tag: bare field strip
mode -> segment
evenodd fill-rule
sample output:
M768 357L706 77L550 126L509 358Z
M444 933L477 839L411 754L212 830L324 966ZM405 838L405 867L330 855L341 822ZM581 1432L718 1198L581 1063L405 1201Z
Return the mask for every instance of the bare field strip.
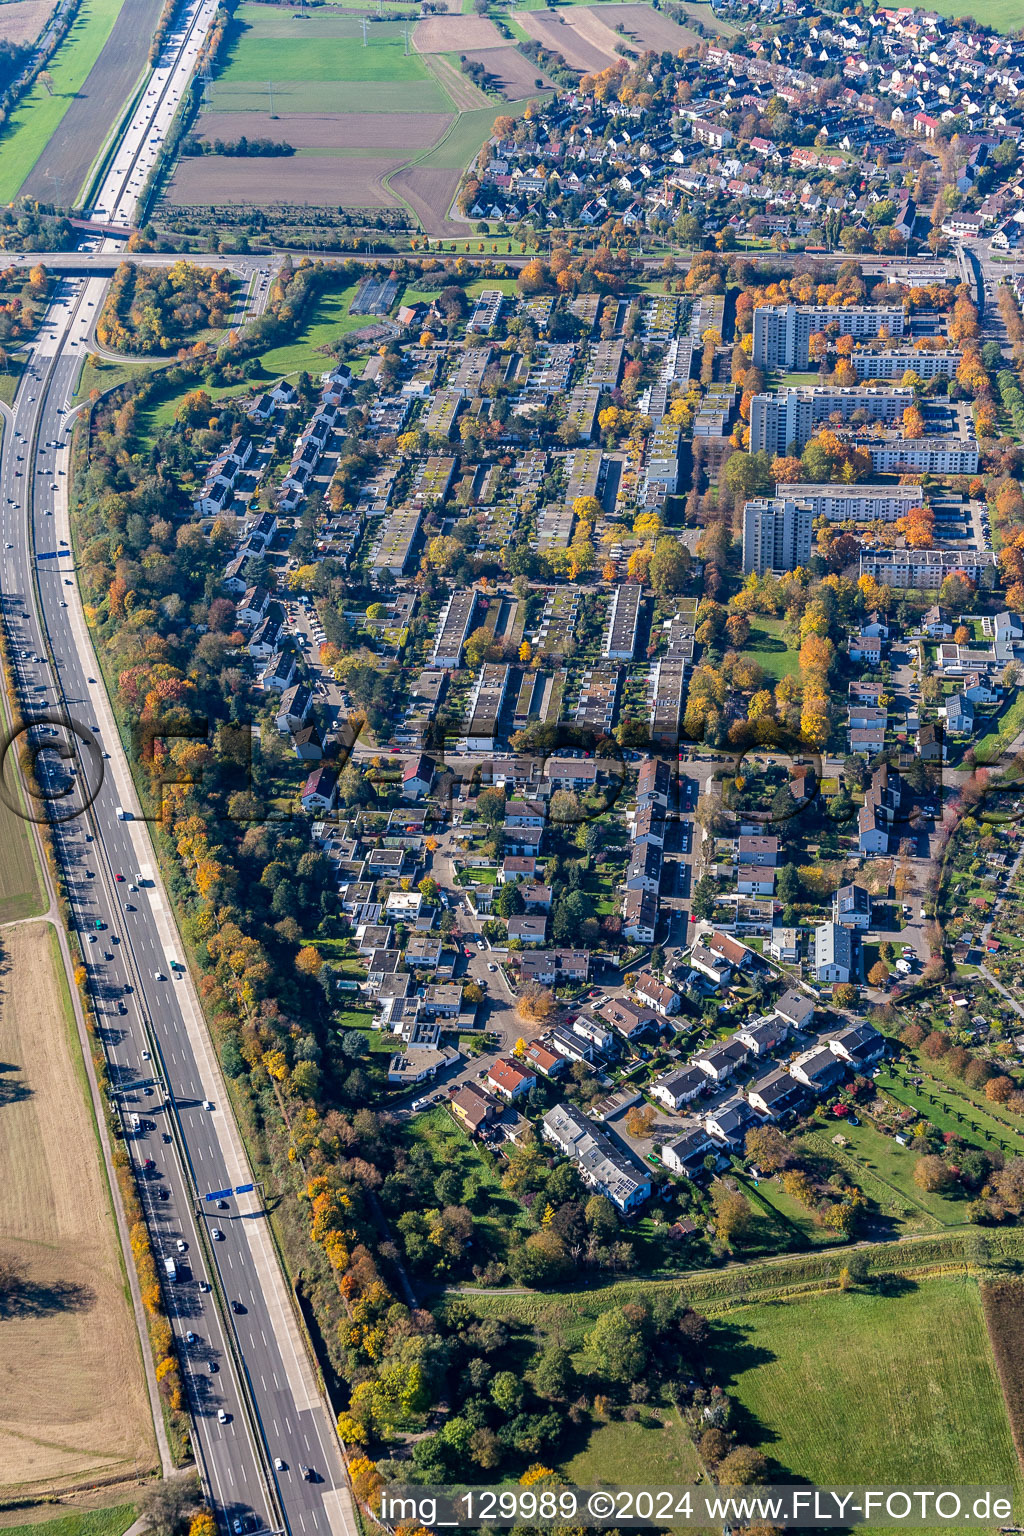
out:
M22 186L21 195L52 201L56 184L59 198L69 203L76 198L110 130L146 66L148 51L162 6L162 0L132 0L122 5L112 30L80 90L75 95L51 139Z
M568 12L516 10L511 16L532 38L540 42L544 47L560 54L568 66L587 72L598 72L619 58L612 50L600 49L584 38L567 23Z
M499 48L466 51L465 56L468 61L479 63L500 83L501 94L508 101L518 101L538 90L551 88L552 83L540 68L522 54L514 45L507 44Z
M470 15L426 16L417 22L412 33L413 46L421 54L461 52L469 48L483 48L500 47L506 40L491 20L485 17Z
M382 184L382 176L406 163L409 154L355 158L326 155L287 159L258 160L211 156L180 161L165 197L173 205L244 206L264 206L274 203L328 207L380 208L401 206Z
M687 45L696 45L700 40L697 33L676 23L647 4L627 3L609 3L599 7L577 6L565 13L566 21L585 38L603 49L607 46L614 52L615 42L633 42L641 51L676 52ZM615 32L615 27L620 24L625 28L626 38Z
M470 79L441 55L425 55L423 61L427 68L460 111L474 111L483 106L494 105L482 90Z
M363 149L379 151L404 150L406 154L429 147L439 138L452 121L452 114L430 113L357 113L317 114L283 113L272 119L268 113L247 113L211 112L202 114L197 125L197 133L205 139L267 138L287 142L297 149Z
M1024 1287L1019 1280L984 1281L980 1289L984 1317L1019 1461L1024 1469L1024 1317Z
M33 42L40 34L55 8L56 0L8 0L0 6L0 41L7 41L18 45Z
M156 1466L154 1434L134 1318L129 1303L92 1114L83 1090L83 1072L53 927L41 921L9 930L3 936L5 968L0 994L0 1254L22 1267L22 1284L7 1297L0 1327L0 1497L43 1492L103 1476L146 1474Z

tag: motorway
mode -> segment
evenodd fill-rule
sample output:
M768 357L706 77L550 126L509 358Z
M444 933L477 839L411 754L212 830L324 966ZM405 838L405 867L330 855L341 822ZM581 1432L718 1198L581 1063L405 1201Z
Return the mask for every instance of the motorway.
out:
M179 1340L191 1328L201 1342L180 1352L200 1449L217 1509L232 1520L251 1511L262 1525L276 1526L275 1495L266 1491L268 1460L280 1456L288 1470L275 1472L277 1491L290 1530L326 1536L346 1528L347 1491L333 1435L303 1349L257 1193L230 1199L226 1213L208 1205L196 1219L191 1196L252 1181L191 981L171 964L184 956L127 768L82 613L69 545L67 400L79 368L101 282L62 281L7 421L7 445L0 474L3 612L26 720L51 712L76 724L77 737L60 722L56 739L34 732L43 792L59 795L73 767L74 792L58 803L73 810L95 791L88 813L63 820L57 835L115 1084L130 1089L124 1115L139 1114L147 1127L128 1142L144 1190L168 1188L170 1198L148 1200L157 1255L179 1258L178 1239L187 1244L186 1277L166 1287ZM248 1377L260 1444L255 1445L224 1334L230 1325ZM214 1295L198 1288L207 1277L244 1310L219 1314ZM298 1470L306 1464L322 1481L306 1482ZM82 736L98 741L102 757L85 747ZM129 820L118 819L118 807L135 812ZM201 1242L196 1220L204 1222L208 1236ZM209 1235L216 1226L225 1236L215 1243ZM142 1178L146 1158L157 1166ZM172 1102L163 1108L165 1082Z
M35 760L41 799L47 800L105 1051L162 1279L190 1410L198 1461L212 1505L225 1532L284 1528L296 1536L356 1536L353 1506L334 1432L307 1353L191 978L182 967L184 953L86 626L69 542L70 402L105 288L105 278L61 277L26 362L12 409L2 405L4 449L0 466L0 604L22 710ZM181 31L168 42L169 62L135 109L104 185L102 207L130 218L143 159L168 124L192 68L211 0L196 0ZM231 1189L223 1204L195 1198ZM164 1260L174 1260L177 1278L169 1279ZM48 808L37 800L32 809L43 820Z

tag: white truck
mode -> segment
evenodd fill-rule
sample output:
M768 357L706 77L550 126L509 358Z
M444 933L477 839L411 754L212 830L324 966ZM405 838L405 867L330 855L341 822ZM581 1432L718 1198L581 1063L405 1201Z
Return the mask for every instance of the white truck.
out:
M163 1261L165 1273L167 1277L173 1284L177 1279L177 1266L174 1257L166 1256Z

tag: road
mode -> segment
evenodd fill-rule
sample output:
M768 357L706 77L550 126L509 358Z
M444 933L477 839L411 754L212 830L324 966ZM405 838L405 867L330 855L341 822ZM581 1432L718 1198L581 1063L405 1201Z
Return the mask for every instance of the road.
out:
M5 433L0 479L0 585L4 623L24 719L41 722L29 730L41 792L51 800L55 848L63 867L82 953L160 1271L173 1259L179 1271L164 1287L190 1408L197 1456L215 1512L227 1532L248 1515L259 1527L288 1530L295 1536L355 1536L355 1517L337 1443L299 1328L192 981L180 966L184 953L87 630L69 546L70 401L105 287L103 277L62 277L27 359L12 409L2 407ZM133 208L140 147L160 138L186 84L203 22L199 4L168 54L163 80L139 104L127 129L130 145L104 183L107 209ZM231 1189L223 1207L194 1197Z
M147 84L144 96L121 137L92 209L92 217L129 228L134 224L138 197L158 157L162 140L166 135L196 63L197 56L216 13L217 0L189 0L168 37Z
M274 1527L275 1505L264 1489L267 1458L281 1456L289 1470L276 1474L277 1492L290 1530L327 1536L345 1529L348 1494L334 1438L306 1357L257 1194L231 1199L227 1213L209 1207L199 1220L224 1232L223 1241L200 1244L190 1196L252 1181L191 981L171 969L184 955L95 661L74 580L67 507L69 436L62 425L102 283L68 280L61 283L9 417L10 442L0 477L3 611L27 720L47 710L63 713L111 755L96 761L80 740L64 732L53 745L74 752L75 778L97 788L87 814L64 822L57 837L101 1019L114 1082L135 1085L134 1098L151 1128L128 1142L137 1167L151 1157L158 1167L141 1185L167 1187L170 1199L150 1203L157 1254L178 1255L177 1238L187 1243L191 1278L168 1287L178 1338L190 1327L203 1341L195 1350L182 1349L196 1433L217 1511L231 1520L245 1510ZM261 1444L254 1445L225 1337L225 1326L232 1328L250 1387ZM161 1061L173 1108L151 1111L142 1085L153 1081L154 1061ZM243 1311L219 1316L212 1294L201 1293L197 1281L208 1274ZM54 785L62 772L51 751L40 762L40 777ZM324 1481L305 1482L297 1470L311 1466ZM119 820L117 807L135 808L133 820ZM211 1356L221 1367L212 1376L204 1363ZM175 1154L179 1145L190 1177ZM159 1107L161 1085L150 1101Z

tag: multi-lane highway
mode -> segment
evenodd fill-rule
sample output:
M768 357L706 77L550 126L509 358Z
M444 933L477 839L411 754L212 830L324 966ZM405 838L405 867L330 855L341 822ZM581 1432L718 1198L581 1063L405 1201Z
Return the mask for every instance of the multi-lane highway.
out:
M178 1240L186 1242L185 1277L167 1285L179 1340L190 1329L201 1343L180 1350L211 1494L231 1520L248 1511L273 1526L277 1501L291 1530L326 1535L343 1527L348 1496L333 1437L306 1358L256 1193L230 1198L226 1211L206 1204L201 1218L192 1215L192 1196L249 1183L250 1174L190 979L173 966L184 958L84 623L71 552L67 502L70 429L66 410L103 284L71 278L62 282L8 418L0 486L0 544L4 616L26 719L53 711L100 745L95 753L62 724L57 737L35 732L41 779L48 793L78 781L67 806L80 805L81 785L96 793L86 812L63 822L57 834L116 1084L135 1085L123 1111L145 1122L129 1143L145 1191L169 1191L150 1200L157 1253L179 1258ZM233 1329L255 1411L255 1437L243 1405L224 1328ZM199 1280L208 1278L241 1310L218 1315L215 1293L200 1291ZM305 1481L301 1467L308 1466L320 1481ZM197 1218L207 1227L205 1242L196 1231ZM164 1082L172 1102L163 1108Z
M61 283L6 424L0 495L0 543L4 618L26 720L48 713L67 717L80 734L61 724L33 731L42 786L48 794L74 787L66 807L79 806L84 785L95 795L86 811L63 822L57 835L115 1083L129 1090L123 1109L130 1128L134 1113L144 1122L128 1141L149 1206L157 1256L184 1260L179 1278L166 1285L202 1458L216 1505L231 1522L250 1513L273 1528L279 1513L292 1531L329 1536L348 1527L348 1494L333 1435L304 1350L256 1192L228 1199L226 1209L204 1203L200 1217L193 1214L193 1196L252 1182L191 980L174 966L185 959L87 633L75 578L67 504L70 428L66 410L103 284L69 278ZM225 1333L232 1330L254 1413L249 1417ZM98 742L99 752L89 751L81 737Z
M85 623L72 553L68 505L72 395L106 285L103 278L70 276L60 279L36 340L25 351L26 365L12 409L2 406L4 436L0 478L0 589L3 617L24 719L39 722L28 731L42 793L48 797L82 953L171 1315L200 1465L212 1503L226 1531L285 1528L295 1536L356 1536L352 1503L332 1426L307 1353L193 985L182 964L184 954ZM130 220L139 188L184 89L213 9L211 0L194 0L132 116L97 201L106 218ZM203 1195L231 1189L232 1193L210 1203Z
M195 67L198 55L217 9L217 0L188 0L170 35L118 144L95 201L91 216L98 221L129 228L134 224L137 200L158 157L161 144L168 131Z

